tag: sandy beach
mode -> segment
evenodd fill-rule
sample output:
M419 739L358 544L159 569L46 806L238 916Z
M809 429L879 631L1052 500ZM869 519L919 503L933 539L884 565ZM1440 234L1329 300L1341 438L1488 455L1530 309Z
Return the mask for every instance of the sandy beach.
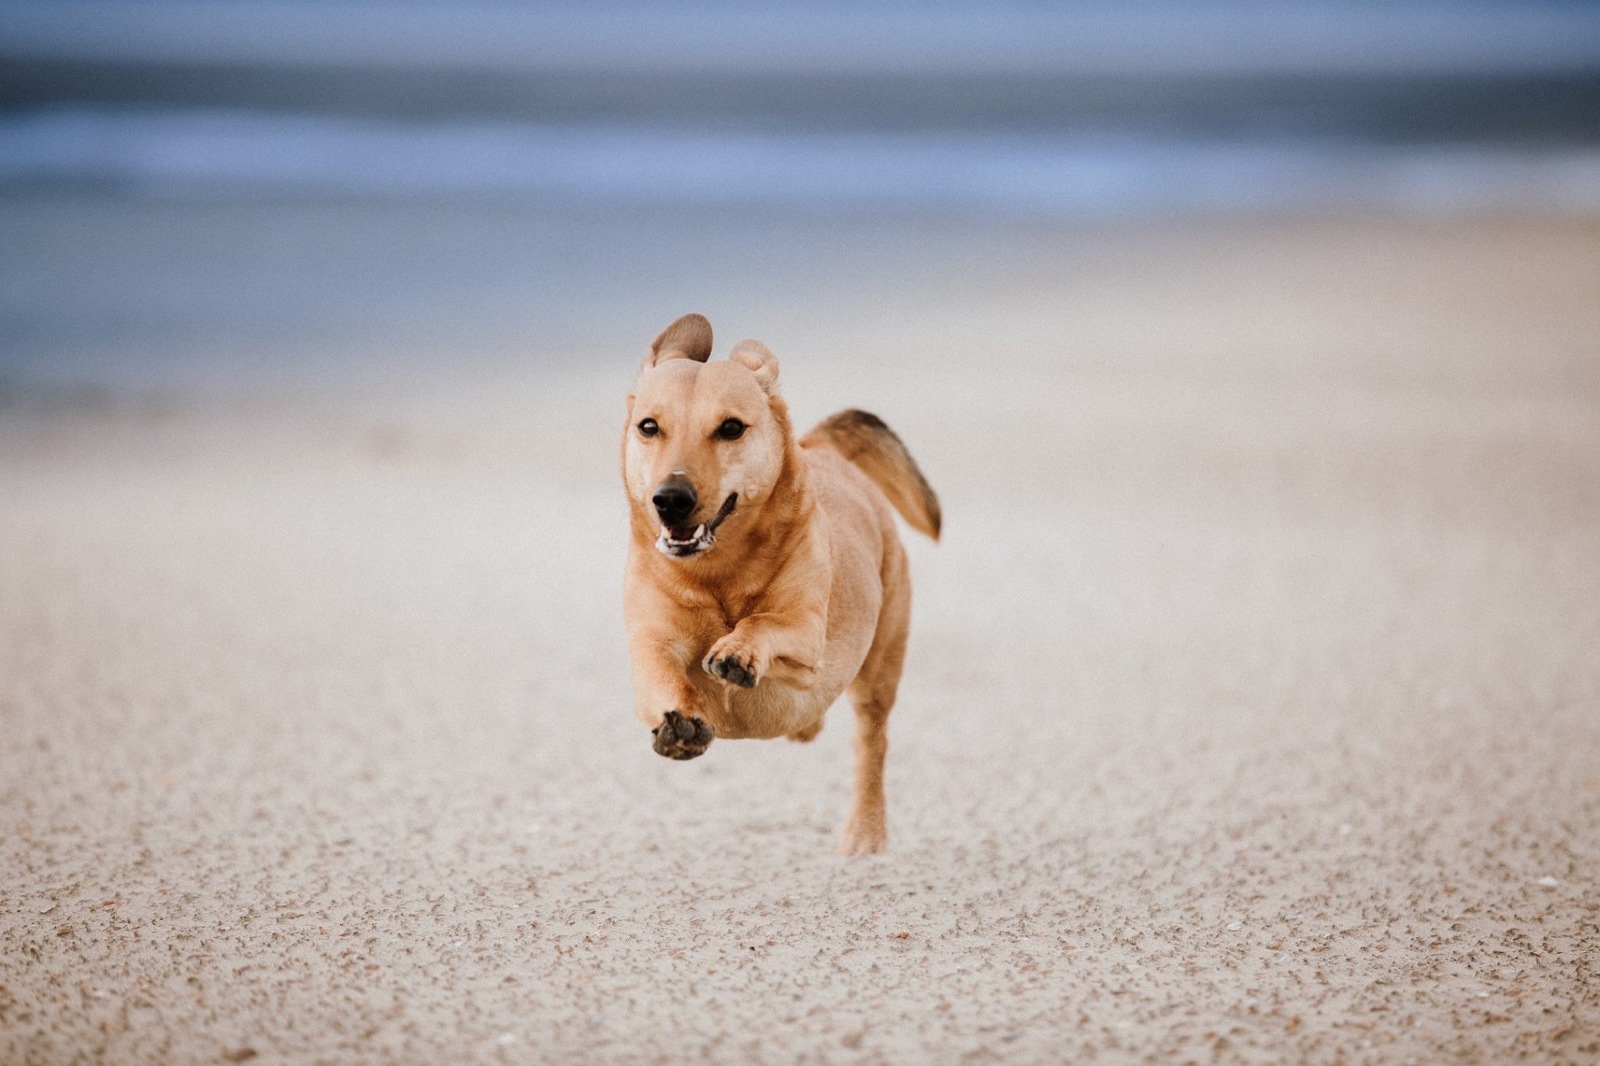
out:
M1595 1063L1600 1053L1600 225L1589 216L1342 216L1066 226L978 221L662 217L410 206L281 207L324 252L293 295L256 289L183 249L236 247L239 264L292 258L242 206L190 209L180 248L159 199L132 207L44 197L1 205L9 322L67 302L0 383L0 1063L1056 1062ZM850 783L848 708L837 708L817 743L721 742L692 764L660 760L632 714L619 605L625 514L614 463L623 396L648 338L689 309L712 318L721 352L747 334L771 344L800 424L850 405L877 411L904 437L944 501L944 543L909 538L917 594L910 657L889 737L890 854L851 861L832 854ZM404 232L369 303L317 299L375 245ZM227 300L236 332L184 334L169 318ZM304 311L309 337L270 343L251 329L287 305Z

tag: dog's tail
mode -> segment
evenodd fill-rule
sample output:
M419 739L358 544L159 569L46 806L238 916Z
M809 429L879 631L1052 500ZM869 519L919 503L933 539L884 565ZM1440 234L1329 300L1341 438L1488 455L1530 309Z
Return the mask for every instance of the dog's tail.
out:
M850 409L830 416L815 427L801 440L802 445L825 444L833 448L862 471L883 493L909 525L935 540L940 537L941 511L938 499L902 441L879 417L865 411Z

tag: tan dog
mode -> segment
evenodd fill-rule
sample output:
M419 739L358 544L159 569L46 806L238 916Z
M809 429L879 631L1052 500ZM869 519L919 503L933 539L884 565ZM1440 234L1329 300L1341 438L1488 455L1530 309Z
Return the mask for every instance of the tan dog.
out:
M812 740L831 704L848 688L857 715L855 796L839 849L846 854L881 852L887 841L883 780L887 722L901 676L909 627L909 566L889 507L893 505L911 526L937 540L941 519L938 501L900 440L875 416L855 410L833 415L797 442L777 387L778 361L759 341L741 341L726 362L710 363L711 325L697 314L676 320L654 341L629 398L621 465L631 507L631 541L625 577L625 611L638 716L654 731L654 750L672 759L690 759L704 753L714 737Z

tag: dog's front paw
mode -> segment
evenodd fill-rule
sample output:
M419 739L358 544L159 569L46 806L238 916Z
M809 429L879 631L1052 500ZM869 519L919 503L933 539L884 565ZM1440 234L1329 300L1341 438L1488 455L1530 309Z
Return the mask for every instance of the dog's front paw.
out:
M676 760L689 760L704 754L714 736L713 730L704 720L697 717L685 717L676 710L666 711L662 724L654 730L653 750L659 755Z
M760 678L761 671L753 652L732 642L728 637L714 644L703 664L704 669L710 674L727 683L744 688L754 688Z

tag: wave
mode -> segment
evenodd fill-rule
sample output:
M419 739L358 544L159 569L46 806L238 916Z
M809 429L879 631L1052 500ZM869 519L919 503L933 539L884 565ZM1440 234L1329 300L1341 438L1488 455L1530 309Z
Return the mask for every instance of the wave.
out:
M636 203L778 206L827 209L964 210L1033 216L1098 217L1165 211L1255 211L1352 206L1420 212L1524 207L1600 210L1600 149L1582 144L1536 148L1496 144L1430 145L1319 139L1217 140L1137 132L1051 135L972 131L790 133L508 122L420 123L305 115L150 109L71 108L0 117L0 185L90 183L161 195L289 195L373 197L518 196Z

